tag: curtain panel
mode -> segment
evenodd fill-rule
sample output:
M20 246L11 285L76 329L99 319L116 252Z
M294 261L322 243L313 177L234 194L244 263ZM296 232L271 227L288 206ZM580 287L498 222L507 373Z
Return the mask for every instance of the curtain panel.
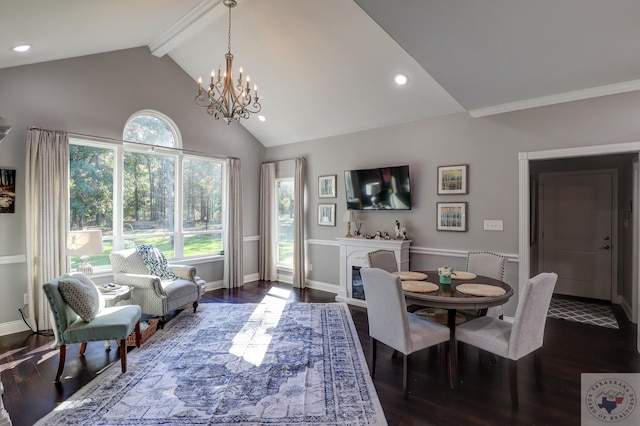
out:
M293 286L299 288L304 288L306 284L306 271L304 222L305 212L305 185L306 163L304 158L296 158L295 162L294 183L294 248L293 271Z
M264 163L261 165L260 188L260 201L259 234L260 238L259 245L259 280L277 281L277 261L276 254L277 246L276 205L275 207L276 196L275 191L276 167L275 163Z
M67 204L69 191L69 142L67 132L30 128L27 135L25 184L27 237L26 244L28 289L29 299L29 316L34 321L37 330L48 330L53 328L50 315L50 308L41 286L47 281L68 272L68 264L66 256L66 237L69 225Z
M243 258L243 225L242 202L242 176L240 159L234 158L229 158L226 160L227 182L227 188L225 195L226 216L224 226L224 251L225 259L224 263L223 282L224 287L229 288L235 288L242 287L244 283Z

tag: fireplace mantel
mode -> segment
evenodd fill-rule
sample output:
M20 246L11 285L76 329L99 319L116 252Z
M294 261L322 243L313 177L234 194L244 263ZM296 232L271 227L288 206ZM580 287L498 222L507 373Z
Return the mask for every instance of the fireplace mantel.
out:
M368 253L377 250L390 250L395 253L398 270L403 271L409 270L409 248L412 240L381 240L358 238L337 238L340 250L339 258L340 278L340 288L335 301L342 301L359 306L366 307L366 302L352 297L352 275L353 267L369 267Z

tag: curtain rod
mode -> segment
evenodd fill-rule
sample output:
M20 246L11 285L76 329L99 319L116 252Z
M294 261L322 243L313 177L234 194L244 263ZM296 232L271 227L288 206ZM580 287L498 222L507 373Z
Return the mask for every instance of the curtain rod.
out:
M237 159L237 157L233 157L188 150L174 147L167 147L147 144L131 141L127 141L119 139L72 132L67 132L67 134L71 137L84 138L88 138L96 140L109 141L121 144L133 144L142 147L152 147L177 151L181 153L198 155L221 159L226 159L228 158ZM28 130L38 130L56 132L65 132L67 131L50 129L34 126L28 126Z
M287 161L291 161L299 159L304 159L304 157L291 157L293 158L289 158L274 160L262 162L262 164L275 163Z

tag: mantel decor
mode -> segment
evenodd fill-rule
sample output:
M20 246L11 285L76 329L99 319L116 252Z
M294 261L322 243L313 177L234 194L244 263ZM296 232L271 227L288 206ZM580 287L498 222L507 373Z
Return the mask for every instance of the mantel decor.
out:
M15 213L15 204L16 190L15 186L16 174L16 170L6 169L0 169L0 213Z
M438 195L457 194L468 194L468 181L467 177L468 173L468 165L453 165L449 166L438 166Z
M452 203L437 202L437 230L442 231L456 231L463 232L467 231L467 202L450 202Z

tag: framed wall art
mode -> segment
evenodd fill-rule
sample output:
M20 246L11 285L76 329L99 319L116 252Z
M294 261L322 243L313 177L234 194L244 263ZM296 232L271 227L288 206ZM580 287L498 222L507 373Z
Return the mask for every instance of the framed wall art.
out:
M467 232L467 202L437 202L437 230L442 231L450 231Z
M318 198L336 198L336 179L337 175L326 175L324 176L319 176L318 181Z
M452 165L450 166L438 166L438 176L437 180L438 184L438 195L457 194L468 194L468 181L467 177L468 173L468 165Z
M336 203L329 203L325 204L321 202L318 206L318 225L327 226L335 226L335 215Z
M16 171L9 169L0 169L0 213L15 213L15 202L16 192L15 187Z

